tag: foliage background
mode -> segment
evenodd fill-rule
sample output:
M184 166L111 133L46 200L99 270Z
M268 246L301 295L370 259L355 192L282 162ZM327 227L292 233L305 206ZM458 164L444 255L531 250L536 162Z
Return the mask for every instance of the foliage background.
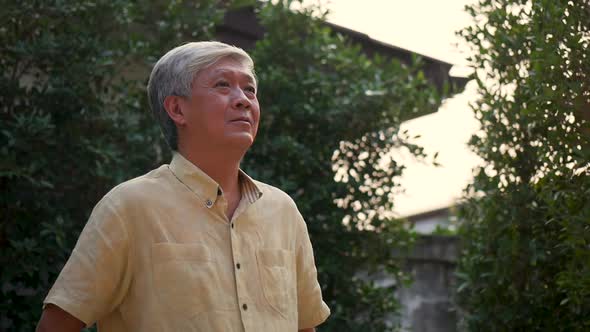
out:
M193 5L182 1L158 5L149 1L102 0L96 1L23 1L1 0L0 65L3 69L0 81L0 185L2 189L0 204L0 331L32 331L40 316L42 301L66 260L94 204L115 184L139 175L170 158L156 124L148 114L145 89L148 70L165 49L169 49L183 38L206 39L212 34L215 20L224 12L212 1L201 1Z
M41 303L70 252L94 204L115 184L142 174L170 160L170 154L148 110L144 89L152 64L167 50L185 41L212 39L215 26L227 9L245 1L180 1L168 2L113 0L83 1L25 1L1 0L0 61L3 71L0 82L0 184L2 188L0 207L0 330L33 331L41 310ZM420 158L425 158L421 148L411 144L407 133L399 133L400 118L438 106L441 98L419 70L420 61L410 67L385 58L368 58L356 47L318 22L326 13L314 6L296 13L288 10L293 1L257 5L257 13L268 34L250 51L257 64L263 116L258 138L243 166L252 176L282 188L296 200L309 225L325 299L333 311L330 320L322 326L322 331L384 331L397 328L384 320L399 308L393 291L409 278L400 271L398 261L392 257L392 248L405 248L413 241L404 224L387 213L392 207L391 193L400 187L395 181L405 168L386 154L393 147L404 147ZM399 284L379 289L373 280L384 272L392 273ZM362 277L357 272L361 269L369 272Z
M257 44L252 54L257 64L257 74L261 83L260 92L263 116L257 141L245 160L244 166L254 177L276 185L289 193L295 200L308 225L314 246L323 293L333 314L321 331L385 331L396 326L388 326L384 318L397 311L399 305L393 295L397 286L377 288L373 281L378 273L385 271L398 279L398 285L409 278L400 271L399 261L394 258L392 248L406 249L413 239L402 221L392 219L392 192L400 189L396 180L405 167L391 158L388 152L394 147L407 149L420 158L425 157L421 148L411 144L408 134L399 132L400 119L414 112L436 110L441 98L419 70L419 61L413 66L405 66L397 61L365 56L360 49L318 22L326 13L316 7L307 8L296 14L288 10L290 2L263 7L258 15L268 32ZM359 270L369 271L369 278L360 278Z
M470 331L586 331L590 329L590 52L590 4L586 1L563 1L541 0L526 1L484 0L467 9L477 23L461 32L477 54L471 58L481 98L473 107L484 131L471 139L471 147L485 160L485 166L479 169L474 182L467 190L467 197L460 214L464 224L461 231L464 247L459 266L458 300L464 312L464 328Z

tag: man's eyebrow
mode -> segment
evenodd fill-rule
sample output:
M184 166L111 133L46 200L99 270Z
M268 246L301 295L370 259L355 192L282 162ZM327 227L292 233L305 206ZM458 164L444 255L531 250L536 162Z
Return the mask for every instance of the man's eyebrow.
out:
M213 76L218 75L222 75L238 73L240 75L247 78L247 79L253 83L257 82L256 81L252 74L246 71L237 71L226 69L217 69L212 72Z

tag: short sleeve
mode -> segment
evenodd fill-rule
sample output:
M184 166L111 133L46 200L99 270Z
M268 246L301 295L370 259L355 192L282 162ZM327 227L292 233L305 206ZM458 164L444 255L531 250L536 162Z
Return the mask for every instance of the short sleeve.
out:
M130 242L128 229L109 199L105 196L95 207L77 242L75 247L53 286L44 301L44 305L50 303L59 307L90 326L117 307L125 296L131 280Z
M305 222L298 212L298 232L297 236L298 242L298 247L296 255L297 273L298 321L298 325L299 329L311 328L319 325L325 321L330 314L330 310L322 298L321 288L317 279L317 273L312 246Z

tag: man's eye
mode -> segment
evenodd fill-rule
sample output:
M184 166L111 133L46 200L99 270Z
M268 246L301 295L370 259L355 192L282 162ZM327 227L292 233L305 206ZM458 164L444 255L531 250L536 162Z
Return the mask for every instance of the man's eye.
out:
M256 89L252 86L249 86L247 87L243 90L250 92L254 94L256 93Z
M216 83L215 82L215 87L229 87L229 83L225 81L220 81Z

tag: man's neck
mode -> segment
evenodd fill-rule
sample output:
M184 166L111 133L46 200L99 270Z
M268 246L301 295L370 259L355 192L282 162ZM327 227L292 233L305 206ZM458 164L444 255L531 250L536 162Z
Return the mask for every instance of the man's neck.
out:
M220 185L225 193L234 193L239 192L238 178L240 162L241 158L232 157L231 154L225 153L207 153L185 149L179 146L179 153L186 159L195 165Z

